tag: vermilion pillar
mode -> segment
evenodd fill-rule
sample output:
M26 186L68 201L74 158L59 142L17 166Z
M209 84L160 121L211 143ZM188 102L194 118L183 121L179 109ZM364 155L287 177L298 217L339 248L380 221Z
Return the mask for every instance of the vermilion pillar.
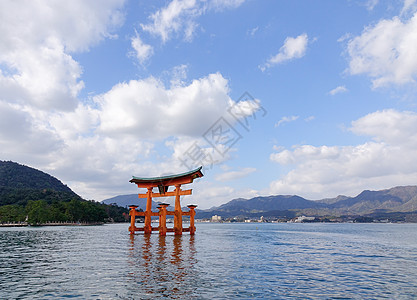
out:
M152 200L152 187L148 187L147 190L147 200L145 216L144 229L144 233L146 234L150 234L152 233L151 218L152 210L151 212Z
M160 212L160 219L159 234L163 236L165 236L167 232L166 220L167 212L167 207L170 205L166 203L162 203L160 204L161 208L159 214Z
M194 224L194 220L195 214L196 214L195 209L197 206L198 205L189 205L187 206L190 210L190 233L191 235L195 234L196 228Z
M162 208L159 204L157 207L158 210L159 224L161 224L161 210Z
M174 229L175 235L182 235L182 213L180 201L180 196L181 188L180 190L181 185L180 184L176 184L178 185L175 185L175 206L174 225Z
M135 225L136 209L139 206L134 205L130 205L132 206L129 206L130 210L129 213L131 217L131 224L129 228L130 234L134 234L136 228Z

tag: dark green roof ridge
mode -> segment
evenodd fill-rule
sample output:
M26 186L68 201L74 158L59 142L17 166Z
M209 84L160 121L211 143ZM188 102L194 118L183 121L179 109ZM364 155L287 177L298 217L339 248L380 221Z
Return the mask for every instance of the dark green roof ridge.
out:
M157 177L148 178L138 177L132 176L132 180L136 180L151 181L156 181L163 180L172 179L185 176L190 175L201 170L202 168L202 166L199 167L199 168L189 171L183 173L170 175Z

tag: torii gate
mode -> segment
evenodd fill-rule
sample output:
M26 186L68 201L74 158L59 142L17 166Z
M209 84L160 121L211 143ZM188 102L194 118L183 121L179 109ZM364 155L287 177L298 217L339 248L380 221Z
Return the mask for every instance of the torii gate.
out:
M194 179L202 177L204 175L201 171L202 167L196 169L185 173L174 175L150 178L141 178L133 176L133 178L128 182L135 183L140 188L147 188L147 194L138 194L139 198L147 198L146 209L144 212L140 212L135 209L139 206L133 205L129 206L130 209L131 223L129 230L132 235L136 231L144 231L145 234L149 234L153 231L159 231L159 235L166 235L167 232L173 232L177 235L181 235L184 232L190 232L190 234L194 234L196 229L194 225L194 218L196 205L188 205L190 212L183 212L181 208L180 199L180 195L191 195L192 190L181 190L181 185L192 183ZM152 212L151 209L153 197L165 197L168 196L175 196L175 211L167 211L168 203L162 203L158 206L159 212ZM135 226L135 216L145 216L144 228L139 228ZM174 215L174 228L166 228L166 215ZM190 228L183 228L182 223L182 215L190 216ZM151 227L151 216L159 216L159 227ZM160 193L153 193L152 190L154 187L158 187ZM175 186L175 191L168 191L169 186Z

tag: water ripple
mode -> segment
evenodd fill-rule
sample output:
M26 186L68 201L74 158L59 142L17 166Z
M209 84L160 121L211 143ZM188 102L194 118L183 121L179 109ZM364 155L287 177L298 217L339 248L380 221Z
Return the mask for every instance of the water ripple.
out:
M180 299L348 299L417 299L417 224L197 224L197 234L178 236L141 235L129 236L126 223L112 225L89 227L56 227L0 228L0 299L152 299L157 298Z

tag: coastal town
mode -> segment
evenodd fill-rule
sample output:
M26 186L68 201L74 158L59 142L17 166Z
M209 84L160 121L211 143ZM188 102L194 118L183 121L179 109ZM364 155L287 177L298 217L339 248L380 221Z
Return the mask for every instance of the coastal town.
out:
M262 216L258 218L238 217L228 218L222 218L221 216L215 215L208 219L196 219L196 222L226 223L417 223L417 214L396 214L389 217L383 216L384 217L378 216L373 217L369 216L355 216L353 215L336 217L306 216L303 215L288 219L289 218L278 218L274 217L270 218L266 218Z

